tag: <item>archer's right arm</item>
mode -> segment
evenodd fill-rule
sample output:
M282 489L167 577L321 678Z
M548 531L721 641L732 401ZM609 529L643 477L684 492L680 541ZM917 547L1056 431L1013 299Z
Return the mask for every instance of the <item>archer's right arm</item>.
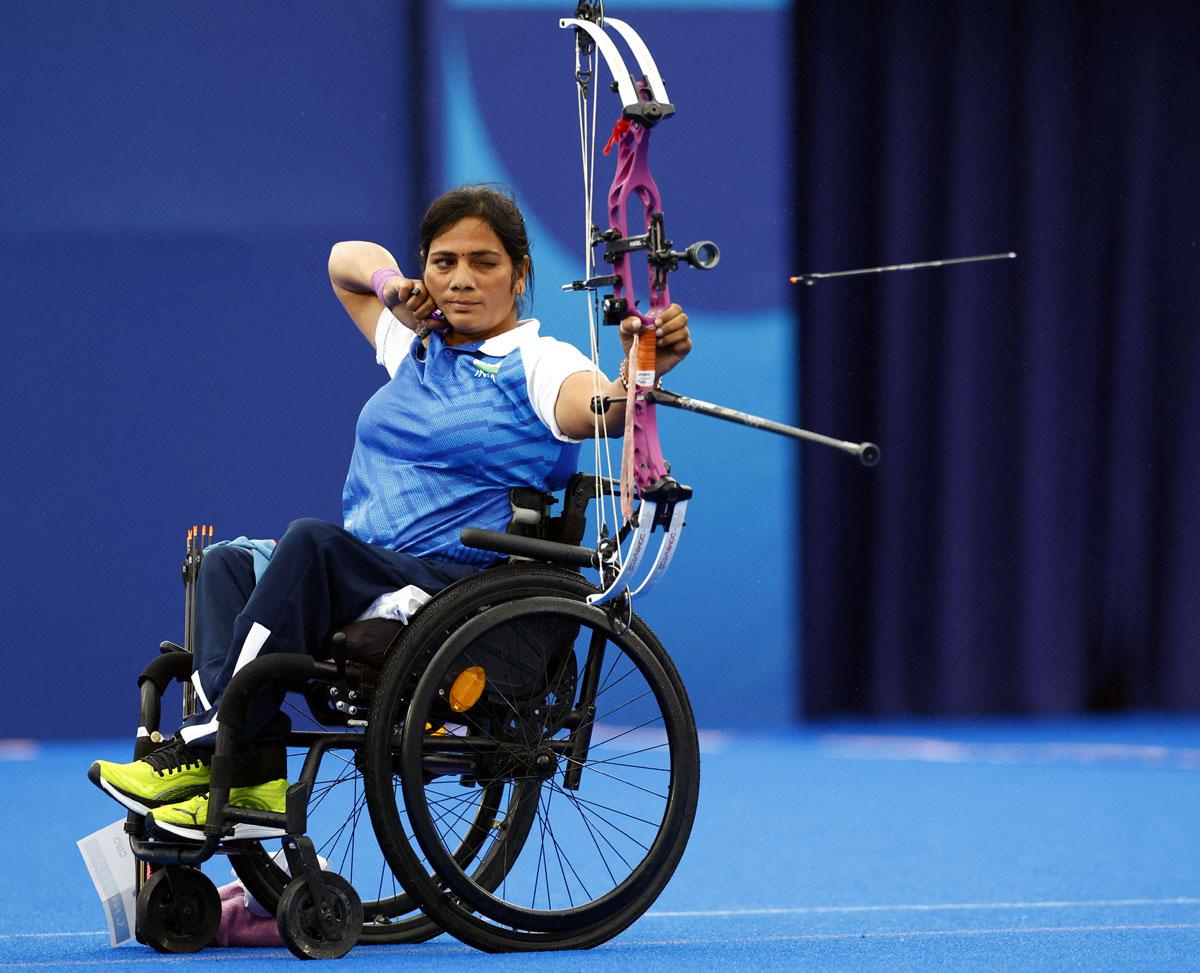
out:
M436 308L419 279L410 279L402 275L395 258L381 245L363 241L343 241L335 244L330 251L328 271L334 293L363 336L374 346L376 329L381 313L381 304L371 285L371 276L380 269L393 269L400 275L389 278L382 289L383 303L402 324L415 331L421 324Z

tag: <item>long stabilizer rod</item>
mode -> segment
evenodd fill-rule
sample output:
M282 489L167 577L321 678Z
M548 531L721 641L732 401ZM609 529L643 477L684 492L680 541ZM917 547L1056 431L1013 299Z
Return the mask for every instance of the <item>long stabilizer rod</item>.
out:
M872 467L880 461L880 450L875 444L867 442L857 443L845 441L708 402L684 396L660 388L645 393L645 398L659 405L686 410L794 438L829 446L856 457L865 466Z

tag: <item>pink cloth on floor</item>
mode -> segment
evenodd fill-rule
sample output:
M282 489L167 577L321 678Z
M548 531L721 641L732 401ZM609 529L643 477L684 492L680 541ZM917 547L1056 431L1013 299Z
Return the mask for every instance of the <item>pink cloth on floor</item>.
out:
M236 881L218 888L221 901L221 918L219 928L212 945L220 947L277 947L283 945L275 918L255 915L246 905L244 887Z

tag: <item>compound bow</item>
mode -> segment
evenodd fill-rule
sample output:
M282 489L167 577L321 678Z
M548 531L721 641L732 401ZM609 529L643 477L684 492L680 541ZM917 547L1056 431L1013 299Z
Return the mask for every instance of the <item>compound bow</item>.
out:
M865 465L874 465L880 454L872 444L845 442L669 392L657 387L655 317L671 303L667 276L683 264L707 271L719 264L720 252L714 241L702 240L678 252L666 235L660 194L649 165L649 143L655 125L676 113L647 45L627 22L604 16L602 2L578 4L575 17L560 20L559 27L576 31L575 67L585 194L585 277L564 285L563 290L589 291L589 331L596 383L594 396L597 497L601 500L596 536L604 591L589 598L590 604L622 603L651 590L664 575L677 547L692 489L673 478L661 450L655 409L658 404L684 409L823 444L857 455ZM645 330L635 337L629 356L625 439L621 467L621 528L609 533L603 501L613 493L602 469L612 470L611 456L601 456L609 437L603 416L614 400L604 397L599 386L599 345L597 319L614 326L630 314L640 320ZM601 231L592 218L595 164L597 53L607 66L623 109L603 152L617 148L616 170L608 195L608 229ZM634 292L633 253L643 252L647 261L649 302L643 311ZM641 204L645 231L631 234L627 209L637 199ZM620 37L636 60L639 74L630 73L608 30ZM641 571L655 529L662 529L662 540L647 570ZM600 246L612 273L596 275L596 249ZM621 557L621 543L633 531L626 556ZM634 494L641 504L634 510Z

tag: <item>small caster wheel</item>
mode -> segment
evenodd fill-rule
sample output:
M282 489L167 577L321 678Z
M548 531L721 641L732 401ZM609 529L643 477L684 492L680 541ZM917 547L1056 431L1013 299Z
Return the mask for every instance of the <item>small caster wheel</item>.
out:
M180 867L168 867L156 871L143 885L136 898L136 928L138 937L160 953L189 953L198 951L208 945L216 935L221 917L220 897L213 883L198 869Z
M302 959L334 959L345 955L356 945L361 935L364 913L360 897L350 883L336 873L324 872L325 897L324 910L319 905L307 880L302 875L292 879L281 893L277 913L277 924L284 943L295 956Z
M161 870L161 866L156 867L148 863L138 861L136 865L137 870L136 885L138 894L155 870ZM147 941L136 920L135 914L134 933L136 941L142 945L148 945L160 952L164 951Z

